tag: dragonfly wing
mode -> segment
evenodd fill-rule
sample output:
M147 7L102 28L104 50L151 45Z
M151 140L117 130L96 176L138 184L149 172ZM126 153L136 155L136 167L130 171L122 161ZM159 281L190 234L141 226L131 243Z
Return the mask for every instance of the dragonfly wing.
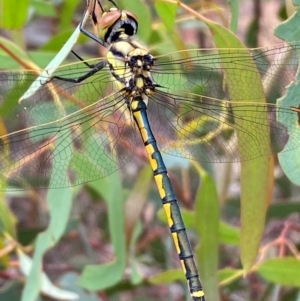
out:
M98 179L115 171L122 165L129 161L132 156L135 136L131 127L131 121L125 113L127 106L123 95L117 92L118 88L114 87L108 74L104 72L97 74L82 84L77 84L58 80L54 80L44 85L30 97L19 103L18 100L36 78L35 74L28 72L2 73L1 89L3 97L0 102L1 116L9 134L2 132L0 138L0 167L4 172L1 176L1 183L8 182L20 189L29 188L30 186L47 187L51 173L55 172L56 181L52 181L52 187L57 188L61 185L59 170L52 170L52 164L54 159L59 161L63 169L70 168L70 182L74 185ZM65 76L76 70L75 75L80 76L79 67L67 71L63 67L59 71L59 76ZM71 137L72 144L57 143L56 136L65 137ZM72 160L66 160L66 156L72 155ZM68 164L67 168L63 164Z
M289 125L296 133L297 125L293 122L296 113L289 108L277 106L273 104L253 104L250 102L231 102L208 98L186 92L174 94L158 92L151 99L149 106L150 121L153 126L158 142L162 150L173 155L197 160L201 162L231 162L240 161L239 148L244 148L244 160L250 160L262 156L270 154L271 152L276 153L283 150L287 142L289 135L286 125L280 123L275 119L278 113L286 115L286 120L291 120ZM255 148L250 148L246 145L241 145L236 134L236 129L244 136L254 141ZM270 133L270 139L261 142L258 138L260 133ZM267 115L267 123L260 118L262 113ZM254 131L258 136L252 134ZM234 111L231 109L234 104ZM295 144L290 147L297 147Z
M216 49L199 49L182 51L157 57L153 69L152 74L155 81L170 91L186 91L212 98L231 100L228 91L228 86L240 88L239 82L243 80L247 81L247 85L251 95L251 99L245 99L241 97L236 96L235 101L252 101L262 97L266 97L273 100L284 92L287 85L294 79L298 64L298 60L297 51L300 47L300 42L296 42L290 45L282 44L267 48L249 49L252 59L255 64L249 61L249 54L245 53L245 49L222 49L222 59ZM264 90L264 96L255 86L255 79L259 78L263 82ZM244 70L248 70L246 74L247 78L241 80L240 76ZM228 83L226 73L231 75L230 77L232 82ZM234 69L233 73L225 66L227 65Z
M249 54L245 50L235 49L222 50L222 60L217 50L189 50L166 55L156 58L152 73L154 80L162 86L153 97L154 107L167 107L167 111L163 108L155 108L169 118L170 130L168 134L164 134L165 129L159 130L164 150L182 156L208 162L231 162L240 160L239 152L243 147L243 160L248 160L282 150L287 142L288 136L287 127L291 126L289 132L297 129L293 122L295 113L288 107L274 105L276 98L280 97L285 91L286 86L294 79L298 67L297 51L300 47L300 42L289 45L278 45L268 48L249 50L253 61L249 61ZM239 143L235 131L254 142L252 149ZM276 116L280 112L286 116L289 124L284 125L276 120ZM259 133L268 133L271 132L271 140L261 141ZM266 99L274 104L257 103L256 100ZM241 90L240 80L243 80L243 88L249 89L249 93ZM255 86L258 81L263 82L263 90ZM241 79L241 75L248 77ZM160 122L156 122L158 128ZM201 150L197 149L201 144ZM179 151L175 151L176 146Z

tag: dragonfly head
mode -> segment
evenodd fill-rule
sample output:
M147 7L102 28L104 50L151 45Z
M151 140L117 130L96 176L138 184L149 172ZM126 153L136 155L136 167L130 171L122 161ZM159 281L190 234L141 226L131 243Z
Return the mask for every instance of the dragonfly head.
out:
M112 8L108 11L103 12L102 16L99 21L99 36L105 43L110 44L118 40L121 34L127 36L132 36L136 34L138 28L138 24L136 15L131 12L123 10L120 10L116 8Z

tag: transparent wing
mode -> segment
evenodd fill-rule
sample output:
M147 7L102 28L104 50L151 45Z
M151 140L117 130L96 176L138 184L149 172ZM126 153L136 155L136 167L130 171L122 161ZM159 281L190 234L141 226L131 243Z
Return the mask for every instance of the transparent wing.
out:
M298 61L297 51L300 46L296 43L290 46L284 45L250 51L256 66L249 64L249 59L245 52L237 49L222 50L222 56L215 51L192 50L156 57L152 73L154 80L162 86L150 97L148 107L150 124L162 150L174 155L210 162L222 162L246 160L282 150L292 130L297 136L298 126L298 114L290 108L276 105L272 103L253 103L257 99L266 97L270 102L282 95L286 85L294 79ZM5 172L0 176L1 181L8 181L22 188L30 186L47 186L52 170L53 160L59 160L63 169L66 156L72 156L69 166L71 186L105 176L126 164L139 149L138 144L132 125L132 118L127 108L126 100L119 91L120 88L110 76L109 71L106 67L79 84L58 80L54 80L44 85L31 97L19 103L19 99L37 76L30 72L0 72L0 114L3 125L0 134L0 168ZM78 78L90 70L80 61L76 64L61 66L54 75L66 78ZM57 134L71 136L73 143L69 145L57 145L55 137ZM249 148L247 144L239 142L236 132L254 142L255 147ZM60 171L55 171L57 181L51 182L53 187L60 187ZM275 117L279 114L286 117L288 125L279 123ZM256 78L264 82L264 92L255 86ZM247 99L238 92L242 89L248 89ZM261 140L259 133L267 133L268 139ZM295 144L289 144L289 148L299 147ZM100 60L96 60L90 64L97 64ZM61 148L54 155L54 149ZM248 71L244 77L244 69Z
M251 102L262 97L267 97L268 102L276 102L276 96L280 96L287 86L294 78L299 62L300 41L289 45L285 44L281 44L266 48L248 49L223 49L225 50L199 49L182 51L157 57L152 71L153 77L157 82L169 90L180 91L186 91L205 96L222 100L240 100ZM246 99L236 93L234 99L230 95L228 91L228 86L235 87L237 91L241 90L242 82L246 82L246 87L249 91L250 98ZM257 78L262 80L265 90L263 95L257 88L254 83ZM230 78L231 74L235 74L234 79ZM246 79L241 76L246 74ZM250 54L251 60L248 59ZM246 69L247 73L243 73Z
M4 72L0 74L1 103L0 113L5 125L0 136L0 168L2 172L0 178L1 182L7 181L12 185L19 188L27 188L31 186L48 187L50 178L52 174L51 187L58 188L62 182L60 178L61 171L67 168L70 170L70 183L73 185L94 180L112 173L131 159L133 152L132 148L135 144L130 115L125 113L127 106L123 95L118 92L119 88L114 85L106 69L81 83L76 84L59 80L54 80L44 85L32 96L19 102L22 95L36 78L36 74L29 72ZM83 75L87 71L82 63L60 68L56 75L69 78ZM64 138L71 136L73 143L68 145L55 141L58 134ZM53 160L59 161L61 170L52 170ZM72 156L71 160L66 160L66 156Z
M277 114L280 113L288 120L289 126L293 128L294 132L298 131L298 124L294 122L297 117L297 113L288 108L277 106L273 104L257 104L249 102L242 103L221 101L216 99L207 99L204 101L195 95L187 93L184 94L179 92L178 94L162 93L158 93L153 97L153 101L149 107L151 124L154 124L153 129L162 151L177 156L197 160L201 162L232 162L244 160L250 160L262 156L278 152L283 150L289 137L289 134L286 126L276 121ZM242 141L248 141L249 138L256 146L252 147ZM261 134L267 134L267 139L260 140ZM244 139L239 139L236 133L238 130ZM294 143L289 149L300 146ZM244 151L242 159L240 155L241 148Z
M227 162L249 160L265 155L298 147L299 135L298 113L290 108L275 104L277 98L281 97L285 91L287 85L293 81L298 67L300 42L289 45L276 45L272 47L251 50L239 49L227 49L217 52L209 50L189 50L157 57L152 73L154 80L162 86L153 97L149 110L153 110L151 116L162 151L176 155L207 162ZM289 135L293 135L291 142L286 146ZM256 82L263 83L263 90L258 86ZM266 99L269 103L255 102ZM249 141L254 142L250 147Z

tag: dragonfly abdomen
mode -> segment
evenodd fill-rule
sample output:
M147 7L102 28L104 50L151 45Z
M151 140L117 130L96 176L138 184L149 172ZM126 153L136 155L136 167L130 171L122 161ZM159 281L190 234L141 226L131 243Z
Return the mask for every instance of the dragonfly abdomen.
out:
M141 134L147 152L161 200L165 211L172 236L184 273L189 285L191 295L195 301L204 301L204 294L200 280L196 264L194 260L192 249L190 244L181 214L177 199L160 152L150 126L147 115L147 106L142 97L135 97L132 101L130 107L135 121Z

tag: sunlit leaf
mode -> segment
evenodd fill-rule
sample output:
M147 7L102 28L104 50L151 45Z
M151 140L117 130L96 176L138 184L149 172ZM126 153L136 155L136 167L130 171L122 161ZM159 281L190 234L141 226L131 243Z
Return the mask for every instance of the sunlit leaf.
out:
M181 269L173 269L171 270L165 271L155 275L149 278L148 281L153 284L167 284L172 283L179 280L181 281L185 280L185 277Z
M290 286L300 287L300 261L293 257L287 257L283 258L276 258L267 260L260 265L257 270L260 275L267 280L278 284Z
M124 213L122 193L122 188L119 173L114 173L114 174L88 184L103 197L107 204L110 236L115 253L115 259L111 262L101 265L90 265L86 266L78 282L84 288L92 291L105 289L114 285L119 281L120 281L124 273L126 264L126 248L124 230ZM78 153L77 156L85 156L87 159L84 168L94 168L94 164L97 164L95 156L89 160L88 159L91 153L88 152L85 154ZM89 144L91 149L98 149L98 145L96 144L96 140L91 139L85 143ZM76 172L84 172L83 168L79 168ZM99 156L101 156L101 150L99 150ZM74 162L75 169L77 165L75 161ZM98 159L98 163L102 162Z
M61 49L53 59L47 66L45 70L41 72L39 76L33 83L20 100L21 101L33 95L41 86L43 84L49 79L50 79L58 67L63 61L66 57L71 51L78 38L80 34L80 26L78 25L77 27L66 43L65 43ZM88 17L88 13L86 11L86 13L83 17L83 24L84 24Z
M130 11L134 13L138 16L138 33L137 31L138 36L142 38L144 42L147 42L151 34L151 30L149 30L151 27L151 16L150 9L147 3L147 1L135 0L129 0L131 1L123 0L119 0L118 3L119 7L125 10Z
M150 185L153 179L153 173L151 168L148 166L140 171L137 177L136 183L131 191L125 206L126 236L127 246L131 240L134 229L137 222L140 218L146 202L150 187Z
M178 7L175 4L163 2L161 1L156 1L155 3L155 7L158 14L163 21L166 27L169 31L172 31L175 23L175 19Z
M77 7L80 2L80 0L65 0L63 3L61 12L62 16L62 18L60 18L60 30L64 30L69 28L72 22L73 17L75 13Z
M36 246L33 258L32 266L30 270L22 296L22 301L35 301L44 284L41 282L42 260L45 252L56 244L63 234L66 228L72 204L72 188L63 188L61 189L55 189L49 190L47 197L50 215L50 223L46 231L38 235ZM60 133L56 138L56 146L54 153L64 152L66 156L61 159L59 155L55 156L55 160L53 162L53 171L51 181L57 181L57 170L60 170L60 180L65 187L69 186L68 171L67 169L61 170L61 160L71 160L72 156L71 154L72 150L70 147L71 143L71 136L67 134L64 138L64 133Z
M28 0L21 0L23 1L15 0L0 0L0 27L2 27L8 29L21 29L24 25L26 23L28 12L29 5L30 1Z
M299 145L299 140L297 136L298 131L291 130L291 125L293 124L290 119L288 120L285 115L278 112L277 119L288 127L289 133L289 138L288 142L284 148L289 148L289 151L279 153L278 157L281 166L285 173L292 182L299 186L300 184L300 147L290 147L293 145ZM282 39L289 43L299 40L299 30L294 30L299 28L298 25L300 21L300 11L298 8L297 13L292 15L292 17L285 22L279 25L275 30L275 34ZM297 76L297 80L290 85L285 96L277 100L278 105L298 108L300 104L299 100L300 96L300 74L298 71ZM294 123L300 131L299 114L298 112L298 117L296 113L293 118ZM285 60L288 61L290 58L287 54ZM300 53L298 49L298 62ZM278 66L278 72L280 72L280 66Z
M227 285L235 280L243 277L244 273L245 272L241 269L236 269L228 267L229 268L226 268L219 270L218 274L220 282L220 285L223 286Z
M62 289L54 285L53 284L48 277L44 272L42 272L40 281L41 283L41 292L46 295L55 299L62 299L67 301L76 300L78 299L78 295L72 292L65 290ZM19 248L17 253L19 260L21 272L27 277L30 273L32 268L33 262L32 264L32 259L28 256L20 249Z
M227 244L234 245L238 245L240 241L240 230L236 227L230 225L224 222L221 222L219 228L220 242Z
M205 293L208 300L219 300L218 285L218 278L217 274L218 266L219 232L219 218L220 212L217 191L214 181L199 165L194 164L201 178L201 184L196 196L195 221L195 228L201 240L201 242L196 251L200 273L200 275L205 287Z
M240 1L238 0L228 0L230 7L231 11L230 26L230 30L234 33L236 33L238 28L239 11L239 7Z
M56 17L56 12L54 6L52 2L48 2L37 0L31 0L30 2L33 7L34 7L35 11L38 15L41 15L47 17Z
M264 228L267 205L270 199L272 191L272 185L271 180L272 168L271 159L267 156L261 157L255 141L270 141L270 135L267 130L263 131L258 131L252 126L252 122L243 117L244 112L239 111L238 107L239 103L234 101L237 99L244 101L253 101L253 105L266 103L264 97L253 99L252 95L253 91L248 89L247 74L250 70L255 70L256 66L247 48L242 44L238 38L225 28L205 18L205 22L211 31L216 45L219 51L221 63L225 69L225 78L228 84L229 93L233 101L232 108L235 115L235 121L237 128L242 127L242 131L237 130L238 141L241 164L241 237L240 241L241 253L241 258L245 272L249 271L256 258ZM238 70L233 67L234 58L231 62L223 62L222 57L222 48L237 48L240 50L234 55L243 55L245 58L245 63L251 69ZM268 128L267 111L257 112L256 118ZM258 77L250 76L255 81L256 90L262 91L259 94L264 96L262 83L257 70ZM244 156L249 148L256 152L255 159L249 161L245 161ZM236 90L236 82L240 84ZM241 146L247 145L246 149ZM243 133L246 129L247 134ZM255 135L256 139L251 138Z

